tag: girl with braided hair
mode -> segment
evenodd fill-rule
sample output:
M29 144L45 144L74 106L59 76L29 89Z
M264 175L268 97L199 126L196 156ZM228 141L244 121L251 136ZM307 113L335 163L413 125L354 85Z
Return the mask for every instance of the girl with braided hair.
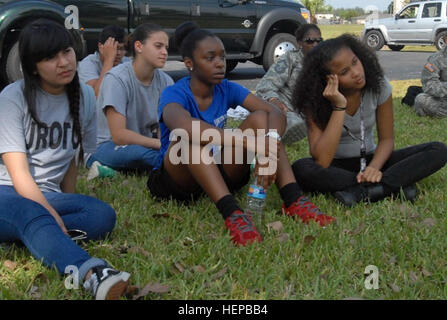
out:
M112 269L104 260L91 257L73 241L73 232L79 233L87 240L103 238L112 231L116 220L115 211L107 204L92 197L75 194L78 162L82 162L84 152L94 152L96 144L96 124L95 97L92 88L79 82L72 36L64 27L50 20L40 19L29 24L22 30L19 40L19 51L24 78L6 87L0 94L0 117L3 121L0 127L0 241L22 241L34 257L50 267L55 266L63 276L67 267L77 268L79 279L87 290L97 299L109 299L120 298L127 286L130 274Z

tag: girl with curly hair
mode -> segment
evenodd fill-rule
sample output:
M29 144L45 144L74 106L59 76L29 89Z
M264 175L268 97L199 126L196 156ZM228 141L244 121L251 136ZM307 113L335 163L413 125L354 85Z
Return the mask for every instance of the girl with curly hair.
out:
M336 199L349 207L361 201L377 201L400 191L402 187L405 198L413 202L417 193L415 183L442 168L447 160L447 148L443 143L434 142L413 146L394 151L394 123L391 85L384 75L376 55L353 36L347 34L320 43L305 57L302 71L296 85L294 95L294 107L307 121L309 147L312 158L307 158L296 161L292 166L296 178L305 191L332 192ZM375 145L373 129L375 123L377 128L378 141Z

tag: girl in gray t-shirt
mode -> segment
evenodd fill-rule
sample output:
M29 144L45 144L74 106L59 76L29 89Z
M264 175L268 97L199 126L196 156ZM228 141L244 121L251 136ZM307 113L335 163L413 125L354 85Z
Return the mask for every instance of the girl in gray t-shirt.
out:
M302 71L295 88L295 109L307 119L309 145L312 158L298 160L292 166L298 182L308 191L333 192L336 199L349 207L360 201L377 201L402 190L406 198L411 201L415 199L417 191L415 183L442 168L447 160L447 148L443 143L435 142L418 145L399 150L394 150L394 125L391 86L384 76L376 56L357 39L349 35L343 35L319 44L305 58ZM373 128L376 124L379 142L375 145Z
M107 204L92 197L75 194L77 171L76 158L83 159L83 152L93 152L95 148L96 126L95 100L93 90L88 86L80 83L77 73L73 39L68 31L61 25L50 20L40 19L26 26L20 34L19 51L24 78L6 87L0 94L0 156L0 241L22 241L34 257L50 267L56 266L60 274L72 273L96 299L116 299L125 291L130 274L112 269L104 260L90 257L74 240L102 238L113 230L116 218L115 211Z
M102 165L116 170L127 171L141 170L146 171L151 170L158 162L160 144L158 118L158 105L161 92L168 86L173 84L173 80L169 76L159 69L163 67L167 59L168 37L160 26L149 24L142 24L136 28L132 35L133 61L122 64L109 71L105 76L101 86L97 101L98 129L97 141L98 147L96 152L88 159L87 164L90 178L100 175Z

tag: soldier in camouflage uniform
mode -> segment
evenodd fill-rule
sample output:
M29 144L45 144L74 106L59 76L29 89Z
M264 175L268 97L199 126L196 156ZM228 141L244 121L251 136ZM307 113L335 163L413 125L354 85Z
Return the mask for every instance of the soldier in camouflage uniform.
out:
M287 115L287 127L282 139L283 143L288 144L303 139L307 134L307 130L305 122L293 109L292 104L292 97L294 88L302 66L302 62L304 55L314 47L318 42L322 41L320 29L315 24L303 24L297 31L295 35L299 46L298 50L289 51L282 55L270 68L258 84L256 88L256 95L273 104L280 108Z
M414 106L413 106L418 115L423 116L443 117L447 116L447 46L445 48L429 57L426 65L424 66L421 77L421 81L423 86L423 92L416 96ZM443 38L447 42L447 36Z

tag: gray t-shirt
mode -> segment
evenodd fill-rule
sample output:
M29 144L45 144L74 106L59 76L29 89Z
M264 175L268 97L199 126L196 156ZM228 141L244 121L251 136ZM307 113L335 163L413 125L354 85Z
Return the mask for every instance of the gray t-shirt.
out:
M345 117L344 124L357 139L353 139L345 128L343 128L339 144L334 158L341 159L355 157L360 157L361 140L359 140L361 137L360 123L361 115L362 114L365 126L365 134L366 154L370 154L375 152L376 146L374 139L374 134L373 130L376 122L376 113L377 107L385 102L390 96L392 92L392 87L388 80L385 78L381 86L379 94L374 94L371 90L364 93L361 101L361 105L357 111L353 116L346 114Z
M0 145L0 154L11 152L21 152L26 153L31 173L40 190L44 192L54 191L61 192L60 185L73 158L79 146L77 137L73 135L73 121L69 111L69 102L66 94L58 95L52 95L41 89L37 89L36 94L37 117L41 122L46 123L45 127L39 127L31 117L23 92L24 82L20 80L4 88L0 95ZM96 124L95 97L92 87L81 83L80 114L84 152L93 153L96 149ZM0 185L13 185L6 167L0 157Z
M103 79L97 101L98 127L98 137L97 141L98 145L104 142L112 140L104 110L108 106L112 106L115 110L126 118L126 128L147 137L152 137L152 130L158 128L158 106L160 97L163 90L174 83L172 79L167 74L156 68L151 84L147 86L142 84L137 78L134 72L133 67L131 62L127 62L116 67L109 71Z
M103 65L100 59L100 54L96 51L95 53L91 54L86 57L79 63L78 70L79 78L81 82L86 83L91 80L98 79L100 76L103 66ZM131 61L131 58L124 56L121 61L121 64L127 62Z

